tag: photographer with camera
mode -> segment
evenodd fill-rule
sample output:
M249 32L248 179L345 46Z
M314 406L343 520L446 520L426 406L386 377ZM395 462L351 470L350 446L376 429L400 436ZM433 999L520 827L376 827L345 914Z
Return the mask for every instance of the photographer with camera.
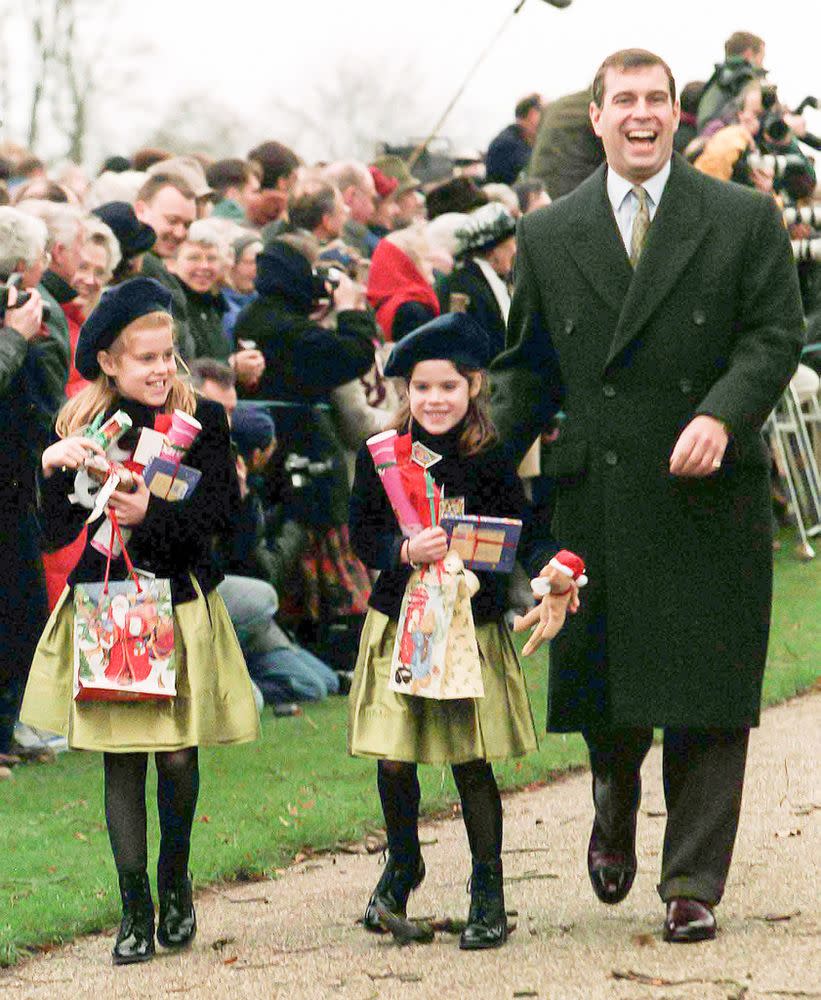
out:
M0 456L0 563L4 569L0 583L0 769L15 759L9 757L18 710L39 633L47 621L47 605L34 511L35 475L54 414L61 403L68 370L67 346L44 328L42 299L36 288L47 262L47 232L44 223L12 207L0 207L0 404L0 426L4 427Z
M723 62L715 65L714 71L704 87L698 105L696 120L698 132L702 131L709 121L718 117L729 102L738 97L750 82L763 79L767 71L763 69L765 54L765 43L763 39L749 32L736 31L725 41L725 58Z

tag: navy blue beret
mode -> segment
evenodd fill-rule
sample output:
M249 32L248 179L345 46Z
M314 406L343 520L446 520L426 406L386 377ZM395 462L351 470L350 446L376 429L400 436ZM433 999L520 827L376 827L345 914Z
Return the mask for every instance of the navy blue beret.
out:
M98 377L101 370L97 360L97 352L108 349L123 329L132 322L153 312L172 312L172 296L170 291L153 278L135 277L104 291L98 304L87 318L80 331L75 354L75 366L80 375L91 381Z
M239 454L248 459L256 448L262 450L268 447L275 436L275 425L273 420L266 410L256 405L245 403L239 403L232 416L231 429L231 437Z
M486 368L491 359L489 339L483 327L465 313L448 313L429 321L401 339L394 347L385 366L384 375L391 377L410 377L414 366L420 361L436 359L450 360L454 365L474 369Z
M138 219L131 203L115 201L106 203L92 210L92 214L102 220L114 233L120 245L123 258L133 257L150 249L156 241L156 233L153 228Z

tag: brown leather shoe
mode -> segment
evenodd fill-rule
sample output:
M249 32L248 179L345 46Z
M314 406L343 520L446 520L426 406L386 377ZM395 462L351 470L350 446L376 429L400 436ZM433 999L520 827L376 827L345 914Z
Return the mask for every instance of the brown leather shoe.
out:
M673 943L687 943L713 939L716 935L716 922L712 907L695 899L676 898L668 901L663 933L664 940Z

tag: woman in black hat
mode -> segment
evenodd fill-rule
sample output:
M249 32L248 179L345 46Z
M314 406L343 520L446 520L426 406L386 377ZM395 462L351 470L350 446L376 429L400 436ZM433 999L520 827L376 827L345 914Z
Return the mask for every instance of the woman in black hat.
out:
M491 202L471 212L464 227L456 231L457 244L455 258L460 262L453 272L442 279L438 289L439 300L443 311L465 311L483 328L489 337L492 358L504 350L508 315L511 301L508 286L516 251L516 220L506 207L498 202Z
M191 832L199 789L198 746L239 743L257 738L258 716L244 660L224 604L215 589L222 576L211 552L213 536L227 533L238 512L239 493L225 412L220 405L197 397L176 374L170 293L154 279L138 277L107 291L81 329L75 359L78 372L92 383L65 405L57 418L57 439L42 453L39 501L46 546L58 549L76 536L89 511L71 500L77 488L75 474L90 456L103 456L102 446L82 432L95 417L125 411L133 427L117 444L130 457L143 427L165 433L174 414L194 416L202 428L185 455L185 463L202 474L190 498L175 502L152 495L140 475L134 475L134 490L115 489L105 511L131 533L120 555L109 559L88 542L39 641L20 715L28 723L66 736L71 747L103 752L106 820L119 879L124 913L113 951L114 964L141 963L154 955L154 910L147 873L146 810L147 755L154 752L158 778L158 805L161 839L157 876L160 908L157 940L167 948L180 948L194 939L196 924L188 865ZM136 566L158 579L169 579L174 616L176 695L163 701L75 701L73 591L75 584L130 579L125 548ZM99 513L88 526L92 541L104 517Z

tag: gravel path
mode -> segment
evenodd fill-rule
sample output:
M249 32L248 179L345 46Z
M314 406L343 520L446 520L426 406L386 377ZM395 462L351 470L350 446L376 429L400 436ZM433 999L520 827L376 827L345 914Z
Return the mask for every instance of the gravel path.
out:
M297 864L278 880L205 890L198 895L199 935L192 949L183 955L162 954L146 965L114 969L110 963L111 936L92 936L0 974L0 997L52 1000L90 998L263 998L363 1000L538 997L544 1000L729 1000L821 996L821 782L821 691L768 711L752 738L741 830L725 899L718 911L720 932L716 941L688 946L663 944L660 933L663 908L655 892L664 819L659 750L654 747L644 769L645 791L639 826L639 874L630 897L618 907L602 907L591 891L583 861L591 818L588 775L579 774L552 786L506 797L505 868L507 909L517 911L517 927L506 948L484 953L460 953L456 937L440 934L433 944L399 948L392 941L366 934L355 922L380 871L378 858L364 854L325 856ZM410 915L466 916L469 858L461 821L440 821L423 827L428 878L411 899Z

